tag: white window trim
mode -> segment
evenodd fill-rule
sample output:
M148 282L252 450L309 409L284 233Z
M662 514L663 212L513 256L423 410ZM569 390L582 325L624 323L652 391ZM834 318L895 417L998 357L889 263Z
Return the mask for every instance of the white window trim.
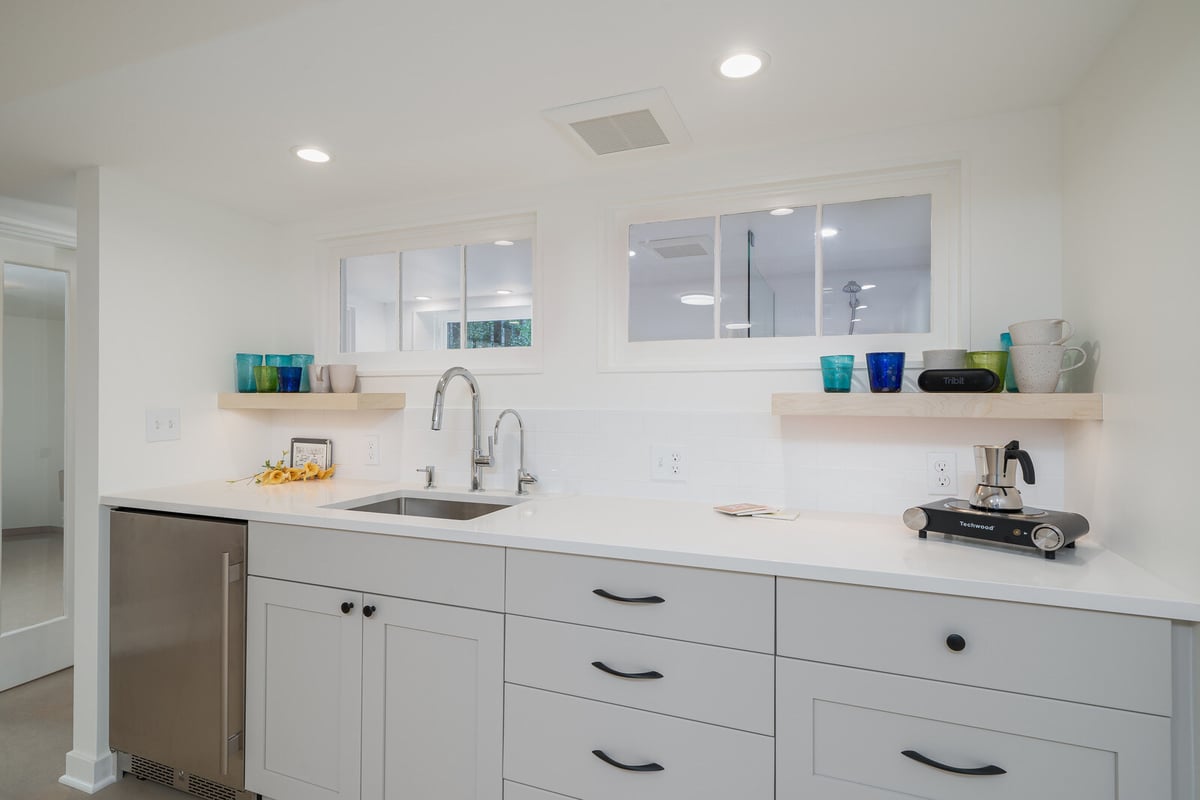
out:
M318 363L357 363L360 376L438 375L450 366L463 366L478 374L506 374L539 373L543 369L542 272L535 213L481 219L468 220L367 234L330 237L320 241L318 254L322 286L321 328L316 359ZM461 349L427 351L341 352L341 261L350 257L446 246L488 243L501 239L532 239L532 326L530 347Z
M904 350L909 364L920 364L921 350L962 346L969 338L969 306L962 240L962 171L960 162L955 161L684 196L650 204L619 207L608 211L606 259L598 277L599 369L605 372L820 369L819 356L850 352L861 358L866 352ZM628 228L633 224L760 211L778 207L798 207L920 194L931 194L931 313L929 333L750 338L628 342L629 275Z

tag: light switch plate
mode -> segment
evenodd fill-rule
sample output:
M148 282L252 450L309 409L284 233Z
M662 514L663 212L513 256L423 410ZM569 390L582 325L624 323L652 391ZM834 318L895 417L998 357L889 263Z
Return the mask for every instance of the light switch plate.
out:
M146 409L146 441L151 442L177 440L181 437L180 408L169 409Z

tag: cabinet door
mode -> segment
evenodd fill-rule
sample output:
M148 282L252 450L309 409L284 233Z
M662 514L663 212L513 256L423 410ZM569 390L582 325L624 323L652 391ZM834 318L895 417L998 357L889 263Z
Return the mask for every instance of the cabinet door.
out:
M361 596L354 592L269 579L252 577L248 581L246 788L276 800L357 800L359 793L362 629ZM342 603L354 604L344 613Z
M375 610L363 623L363 697L362 786L365 800L501 800L503 681L503 615L494 613L367 595L364 602Z

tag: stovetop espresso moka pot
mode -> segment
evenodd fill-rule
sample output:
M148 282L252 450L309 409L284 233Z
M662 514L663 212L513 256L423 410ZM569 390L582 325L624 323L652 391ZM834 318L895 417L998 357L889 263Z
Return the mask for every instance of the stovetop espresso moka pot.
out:
M1024 481L1031 486L1035 483L1035 475L1032 461L1028 453L1020 448L1017 439L1003 445L974 445L974 453L978 483L969 500L969 505L979 510L1005 512L1020 512L1024 504L1019 490L1015 488L1017 468L1019 464Z

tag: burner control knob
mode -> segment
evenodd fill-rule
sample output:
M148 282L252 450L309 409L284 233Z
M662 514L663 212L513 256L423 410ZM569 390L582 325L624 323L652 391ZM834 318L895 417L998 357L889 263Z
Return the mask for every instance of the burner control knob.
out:
M924 509L917 507L907 508L903 514L902 518L905 525L912 530L917 531L925 530L928 526L929 522L929 518L927 513Z
M1061 530L1052 524L1040 524L1031 531L1031 538L1035 546L1043 551L1052 552L1062 548L1067 540Z

